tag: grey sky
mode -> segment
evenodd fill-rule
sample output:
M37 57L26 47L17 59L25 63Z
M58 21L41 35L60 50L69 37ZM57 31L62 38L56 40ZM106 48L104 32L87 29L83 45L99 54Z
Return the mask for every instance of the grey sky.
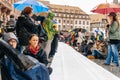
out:
M101 3L106 3L106 0L47 0L51 2L49 3L57 4L66 5L77 6L81 8L81 9L87 13L93 13L89 11L91 10L97 5ZM107 2L111 3L112 2L114 1L112 0L107 0Z

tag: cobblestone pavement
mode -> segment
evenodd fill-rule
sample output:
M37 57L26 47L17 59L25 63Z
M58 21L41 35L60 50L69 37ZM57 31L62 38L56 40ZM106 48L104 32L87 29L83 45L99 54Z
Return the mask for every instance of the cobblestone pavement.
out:
M112 65L108 66L107 65L103 65L104 61L105 60L96 59L92 59L92 61L94 61L96 63L109 71L120 78L120 66L118 67Z

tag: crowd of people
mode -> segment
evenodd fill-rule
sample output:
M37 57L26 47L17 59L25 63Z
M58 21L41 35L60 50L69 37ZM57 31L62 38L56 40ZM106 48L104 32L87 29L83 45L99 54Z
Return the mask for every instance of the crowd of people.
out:
M6 24L6 29L4 29L4 34L3 32L2 38L0 42L0 57L1 61L0 62L2 67L1 70L2 80L50 80L50 79L49 75L51 74L53 69L47 64L50 63L51 63L51 59L54 55L57 49L58 41L58 32L54 23L53 19L55 15L54 13L50 12L49 11L47 16L39 16L33 15L33 11L32 7L28 7L30 6L26 7L25 7L21 14L18 18L19 19L15 20L13 15L10 15L10 19ZM24 67L25 68L24 70L18 67L22 66L17 65L20 63L23 64L27 64L28 67ZM5 47L1 47L2 45L6 45L7 44L11 45L8 47L4 46ZM23 57L23 60L25 59L25 61L23 61L22 60L19 54L26 57ZM12 57L10 57L13 55L17 57L18 58ZM9 47L12 47L12 49L9 51ZM20 62L15 62L20 59L21 59ZM28 66L28 62L31 65L29 66ZM6 51L8 50L9 52ZM34 66L33 64L34 62ZM3 40L5 41L2 41ZM9 54L11 55L8 55Z
M86 56L91 59L95 59L95 58L99 59L103 59L106 61L102 64L107 65L111 65L111 63L112 61L115 66L119 66L119 53L120 47L119 49L120 45L120 36L119 21L118 21L116 13L112 12L108 15L110 21L108 23L107 21L105 26L106 34L102 34L104 33L100 31L95 34L96 33L91 33L87 31L83 33L82 28L78 28L80 29L76 32L77 31L66 32L68 31L61 32L60 41L62 41L76 49L76 50L80 52L85 56ZM108 34L106 35L109 35L105 38L104 39L104 35Z
M51 58L54 56L57 49L58 43L58 39L63 42L67 43L85 56L89 58L105 59L104 65L110 65L112 61L113 62L115 66L119 66L119 52L118 54L119 48L120 34L119 27L119 23L117 17L117 15L113 12L112 12L108 15L111 21L107 23L105 28L109 38L104 38L105 33L104 35L102 32L97 32L95 36L94 33L89 33L81 28L79 28L75 32L75 30L68 32L67 31L61 32L58 36L58 32L54 23L53 19L55 15L51 11L50 13L49 11L47 16L39 16L33 15L33 9L30 7L26 7L21 13L21 14L16 21L13 15L10 16L10 20L6 24L6 29L4 29L4 32L2 36L2 39L0 39L0 59L2 80L50 80L49 76L52 72L53 69L47 64L51 62ZM31 66L24 67L26 65L20 65L18 64L28 64ZM21 69L23 66L25 69ZM6 46L8 44L11 46ZM5 45L4 46L4 47L1 46Z

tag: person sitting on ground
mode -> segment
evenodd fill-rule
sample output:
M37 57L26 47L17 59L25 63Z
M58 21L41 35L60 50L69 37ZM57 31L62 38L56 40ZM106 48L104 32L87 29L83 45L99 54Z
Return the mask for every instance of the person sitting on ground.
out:
M103 53L102 54L103 50L102 48L104 45L103 41L96 41L96 42L92 48L91 47L92 55L95 57L93 58L105 59Z
M88 41L86 42L88 42L86 46L84 47L84 51L83 55L88 56L92 54L91 49L92 48L94 44L92 40Z
M31 60L34 60L35 64L35 65L28 70L22 71L24 70L22 70L15 66L17 65L12 62L13 61L10 57L10 56L7 55L7 56L3 56L3 59L1 56L0 58L2 58L1 62L0 60L1 66L1 74L2 80L50 80L49 77L48 69L46 68L47 67L37 61L36 59L31 57ZM14 47L9 49L12 49L12 51L16 52L15 50L17 49L15 49L17 46L18 40L16 36L12 33L5 33L3 38L10 46L8 47ZM6 51L2 52L1 51L0 56L3 55L3 53ZM10 54L12 55L15 54L11 52ZM5 55L6 55L6 53L4 54ZM5 43L4 41L3 43ZM18 54L17 52L16 54ZM29 57L30 59L30 56Z
M43 49L39 44L39 37L35 34L31 34L30 38L29 39L29 44L23 52L23 54L28 55L29 55L35 58L40 62L46 65L47 67L48 64L47 57L46 53ZM51 67L48 67L49 72L51 75L52 69Z

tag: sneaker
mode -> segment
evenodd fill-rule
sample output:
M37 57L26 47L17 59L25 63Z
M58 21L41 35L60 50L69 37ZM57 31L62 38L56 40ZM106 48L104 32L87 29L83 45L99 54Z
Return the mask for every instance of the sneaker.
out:
M112 67L119 67L119 64L115 64L113 63L109 65Z
M114 65L117 67L119 67L119 64Z
M86 56L90 59L94 59L96 58L92 55Z
M52 73L53 69L50 67L48 67L49 75Z

